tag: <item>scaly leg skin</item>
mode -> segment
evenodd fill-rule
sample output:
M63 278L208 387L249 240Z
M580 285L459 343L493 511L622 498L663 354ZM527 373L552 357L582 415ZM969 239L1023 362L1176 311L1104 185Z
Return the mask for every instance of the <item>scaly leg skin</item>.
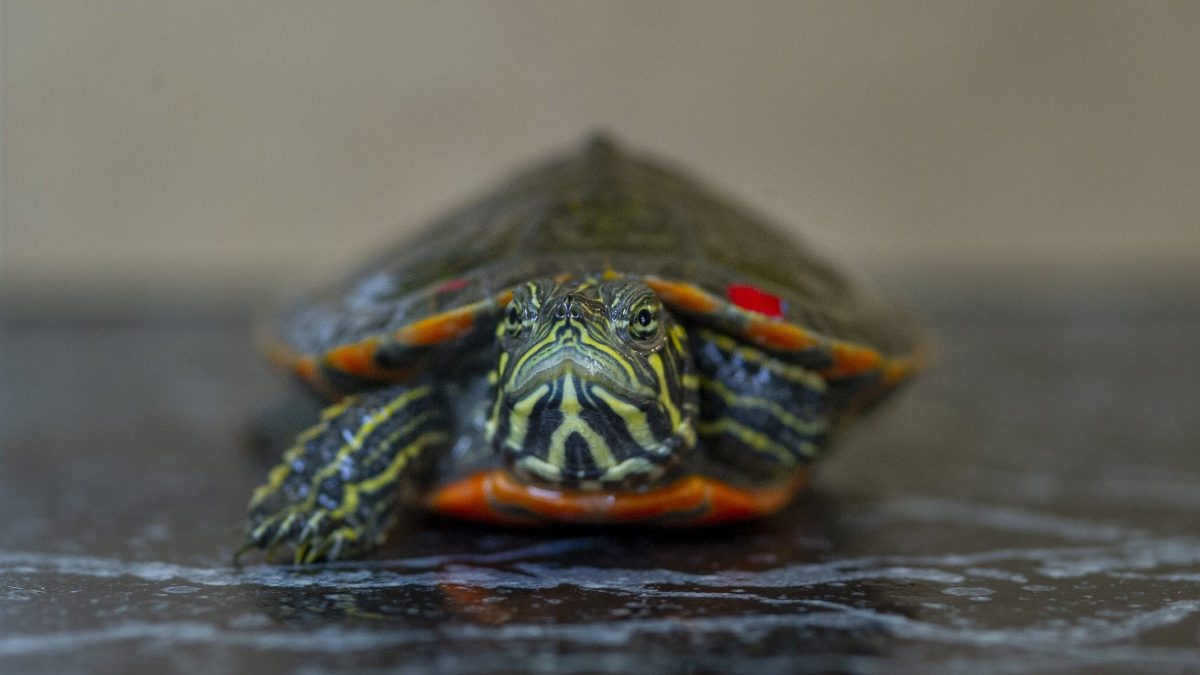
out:
M400 495L420 464L432 454L449 449L451 424L441 399L430 385L398 385L353 396L322 411L320 423L301 433L269 474L266 483L255 490L249 505L246 541L234 557L253 548L266 549L268 560L279 547L291 548L295 564L338 560L363 554L382 543L393 520Z

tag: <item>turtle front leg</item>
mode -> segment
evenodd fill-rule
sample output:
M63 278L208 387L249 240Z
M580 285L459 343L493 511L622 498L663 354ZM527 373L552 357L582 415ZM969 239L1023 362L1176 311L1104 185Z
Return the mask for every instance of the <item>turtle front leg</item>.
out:
M385 539L404 489L409 487L419 466L432 455L450 448L452 425L440 396L430 385L398 385L349 397L323 411L319 423L298 435L294 445L285 452L281 462L269 472L267 482L255 490L249 505L246 541L237 554L255 548L266 549L268 558L279 547L291 548L295 564L335 560L357 556L379 545Z

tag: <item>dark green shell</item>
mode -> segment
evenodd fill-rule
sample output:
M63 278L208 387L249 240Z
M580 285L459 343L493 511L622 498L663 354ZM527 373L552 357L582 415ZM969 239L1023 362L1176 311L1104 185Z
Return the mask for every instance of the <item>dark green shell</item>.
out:
M652 160L628 154L604 137L595 137L575 152L535 166L381 254L372 263L341 282L309 297L283 314L273 332L286 348L299 354L320 355L336 347L393 332L420 320L492 297L522 281L540 277L611 270L630 275L649 275L694 285L722 299L731 285L746 284L782 298L785 306L784 320L821 336L867 347L886 357L908 355L917 347L917 334L907 320L870 295L801 243L746 209L714 193L681 172Z

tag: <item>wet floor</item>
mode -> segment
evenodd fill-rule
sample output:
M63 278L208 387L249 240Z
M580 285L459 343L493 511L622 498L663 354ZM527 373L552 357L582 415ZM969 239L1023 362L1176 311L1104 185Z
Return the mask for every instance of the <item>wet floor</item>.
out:
M251 352L248 326L241 319L150 317L78 321L7 318L0 356L0 671L56 672L139 669L208 672L260 670L446 672L961 672L1096 671L1194 672L1200 668L1200 362L1188 356L1200 340L1200 318L1194 311L1081 315L991 313L977 309L932 318L942 346L937 367L891 405L850 433L816 478L816 490L769 522L712 530L503 530L422 518L404 525L372 560L305 569L255 563L232 567L245 500L266 469L246 442L252 419L287 390Z

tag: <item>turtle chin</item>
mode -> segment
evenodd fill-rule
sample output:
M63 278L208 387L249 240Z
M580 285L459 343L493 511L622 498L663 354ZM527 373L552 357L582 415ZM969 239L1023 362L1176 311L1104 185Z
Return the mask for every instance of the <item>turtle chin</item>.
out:
M691 417L680 419L658 398L613 387L611 380L591 377L568 369L557 376L527 383L517 391L504 395L501 405L506 429L495 439L510 471L520 480L550 486L589 490L632 489L662 481L680 464L683 457L694 445L695 434Z

